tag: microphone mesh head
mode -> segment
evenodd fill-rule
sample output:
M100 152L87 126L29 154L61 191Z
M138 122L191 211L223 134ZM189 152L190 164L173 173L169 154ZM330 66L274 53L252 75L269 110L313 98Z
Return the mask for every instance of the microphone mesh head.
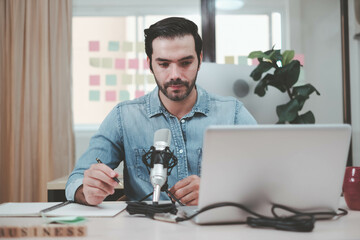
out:
M165 143L166 146L170 146L171 138L171 131L168 129L160 129L156 131L154 135L154 143L161 142Z

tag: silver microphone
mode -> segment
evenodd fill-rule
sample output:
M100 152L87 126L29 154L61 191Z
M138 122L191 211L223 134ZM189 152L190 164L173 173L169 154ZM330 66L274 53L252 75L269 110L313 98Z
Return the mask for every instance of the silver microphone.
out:
M168 160L163 153L166 148L170 146L171 138L171 131L168 129L160 129L155 132L154 137L154 146L155 150L151 157L152 167L150 173L150 181L153 187L153 203L157 204L159 200L162 186L166 183L167 179L167 170L169 158Z

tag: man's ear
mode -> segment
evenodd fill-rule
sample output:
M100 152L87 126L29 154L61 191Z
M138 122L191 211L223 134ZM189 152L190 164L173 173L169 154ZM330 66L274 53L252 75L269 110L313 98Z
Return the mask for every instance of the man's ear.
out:
M201 50L199 62L198 70L199 72L200 68L202 61L203 56L203 52Z
M151 61L149 57L147 57L147 64L151 72L153 73L153 71L151 65Z

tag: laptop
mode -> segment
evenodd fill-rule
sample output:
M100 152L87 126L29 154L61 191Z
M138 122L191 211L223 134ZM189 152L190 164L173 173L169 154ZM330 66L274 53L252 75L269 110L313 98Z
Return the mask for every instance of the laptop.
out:
M339 203L351 137L351 126L346 124L322 125L264 125L242 126L212 126L207 129L204 136L204 140L198 209L202 208L211 204L225 202L233 202L240 203L258 213L268 216L272 216L271 211L272 204L281 204L300 211L336 211ZM231 223L246 220L248 214L237 208L228 206L214 209L199 214L194 220L197 224ZM194 209L185 207L181 210L187 215L194 214Z

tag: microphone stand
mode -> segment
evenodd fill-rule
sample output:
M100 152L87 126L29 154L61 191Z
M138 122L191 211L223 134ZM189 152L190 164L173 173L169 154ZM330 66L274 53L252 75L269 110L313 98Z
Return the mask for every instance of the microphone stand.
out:
M161 191L162 192L164 192L171 196L171 200L174 204L174 199L179 205L184 206L184 204L176 197L168 190L168 186L167 182L162 186ZM144 201L146 199L152 195L153 195L154 192L152 192L150 193L140 200L140 202ZM156 205L154 202L153 205Z
M167 166L167 176L169 176L172 170L177 164L177 159L175 155L169 149L167 146L161 154L163 154L163 159L166 159L165 163ZM143 163L145 164L148 170L148 171L150 175L150 169L153 165L154 163L152 158L152 154L156 151L154 147L151 147L149 151L144 154L142 158ZM184 204L180 202L180 200L171 193L168 189L168 185L167 178L164 184L161 188L160 191L166 193L171 196L170 200L171 198L172 203L174 203L174 199L179 205L184 206ZM140 200L141 203L143 201L155 193L153 191L147 195ZM157 205L157 202L153 202L153 205ZM150 163L148 162L150 159Z

